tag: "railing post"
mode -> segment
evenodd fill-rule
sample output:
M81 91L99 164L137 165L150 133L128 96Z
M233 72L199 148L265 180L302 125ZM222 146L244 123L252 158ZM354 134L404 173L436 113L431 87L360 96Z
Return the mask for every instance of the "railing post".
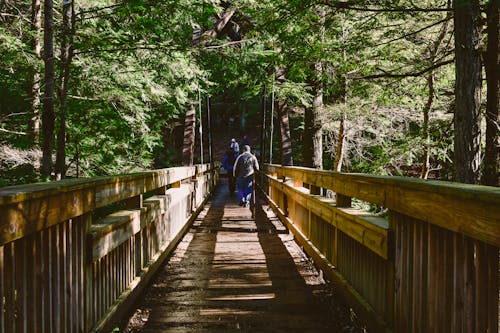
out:
M352 203L352 198L348 196L343 195L338 193L336 193L336 206L339 207L351 207Z
M138 276L141 272L147 259L147 243L144 238L145 238L145 229L144 229L134 235L135 241L135 275ZM126 200L125 209L139 209L143 207L143 198L142 194L137 196L130 198Z

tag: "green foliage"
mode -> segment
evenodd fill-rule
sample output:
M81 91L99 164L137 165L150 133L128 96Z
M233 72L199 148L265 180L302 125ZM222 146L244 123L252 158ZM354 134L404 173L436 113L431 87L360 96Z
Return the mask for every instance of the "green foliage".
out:
M295 162L302 162L303 124L303 109L311 105L314 65L320 63L323 70L320 80L324 90L325 109L323 113L325 144L325 168L331 168L335 157L339 120L346 115L346 146L345 171L386 174L411 174L420 165L425 141L422 122L422 111L428 99L426 76L389 77L393 75L418 73L437 62L451 59L451 30L445 31L442 42L433 54L431 50L446 21L446 13L364 12L340 10L313 0L236 0L230 4L238 9L231 21L243 40L238 43L230 39L226 30L214 39L204 40L198 45L193 45L193 31L198 26L204 31L212 28L227 4L221 1L165 0L133 0L124 2L85 0L76 3L77 12L69 93L66 149L70 175L88 176L112 174L175 165L178 161L176 133L182 125L186 108L200 91L224 106L213 108L221 114L213 116L223 125L229 117L238 117L245 110L251 128L256 129L260 121L260 97L264 85L274 90L277 100L284 101L292 108L291 125ZM11 15L0 22L0 126L0 144L26 149L35 145L27 131L31 112L28 88L35 72L42 73L43 65L34 55L30 43L33 34L29 26L31 1L18 1L17 7L3 9ZM435 96L430 113L432 167L445 171L449 168L451 151L450 108L454 81L453 66L435 68ZM412 7L411 1L374 1L369 7L384 8ZM55 11L57 41L60 40L60 13ZM446 4L423 1L418 6L442 6ZM10 172L19 181L33 181L19 174ZM276 69L284 70L285 75L276 80ZM22 173L37 176L36 167ZM279 132L275 122L275 136Z

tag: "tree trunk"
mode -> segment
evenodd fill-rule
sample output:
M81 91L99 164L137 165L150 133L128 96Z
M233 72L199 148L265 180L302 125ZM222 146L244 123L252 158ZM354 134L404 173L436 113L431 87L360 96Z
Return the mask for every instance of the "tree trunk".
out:
M345 113L346 112L342 111L341 119L339 125L339 131L337 139L337 143L336 152L333 169L334 171L341 172L342 168L343 161L343 157L345 149L344 145L345 139Z
M57 179L64 179L66 175L66 133L67 97L68 93L71 63L73 55L72 38L73 34L72 27L74 20L74 5L72 1L64 1L63 6L63 23L62 28L61 51L60 62L61 60L61 80L59 90L59 125L56 160L55 171Z
M491 0L487 7L487 15L488 21L487 26L488 42L485 57L485 66L487 86L486 125L486 133L485 152L483 169L482 184L492 186L499 186L499 151L500 147L499 138L500 125L499 118L499 96L498 94L499 88L500 56L499 47L499 6L498 1Z
M305 129L304 144L304 166L310 167L318 169L322 169L323 159L322 161L323 147L322 137L323 137L321 116L323 109L323 84L322 80L323 72L323 65L320 58L313 63L311 83L313 94L313 100L311 108L306 108L304 120ZM323 42L325 30L325 25L324 27L326 13L323 7L318 7L317 10L319 17L319 37Z
M454 130L454 161L455 181L465 183L477 183L479 179L481 152L480 109L481 79L481 61L480 57L481 29L481 21L479 1L475 0L467 1L453 0L454 10L455 52L456 72Z
M306 108L304 120L305 129L304 144L304 166L310 167L318 169L322 169L322 155L323 151L322 138L322 125L321 116L323 108L323 89L321 80L322 72L322 66L320 62L315 64L315 79L313 85L313 102L311 107Z
M434 97L434 80L435 80L433 71L430 71L427 79L428 91L428 98L423 110L423 134L425 142L424 144L423 159L421 174L421 178L426 179L428 178L429 171L430 165L430 141L429 116L433 101Z
M31 101L31 116L28 133L29 131L34 145L38 145L40 138L40 115L41 93L40 84L41 76L38 68L35 68L30 86L29 94ZM31 44L31 48L37 60L42 59L41 52L41 39L40 39L42 28L42 19L41 0L32 0L31 27L32 37Z
M184 134L183 145L182 162L184 166L189 166L193 165L194 153L195 131L196 112L194 106L190 106L186 113L185 119Z
M280 131L281 153L281 164L285 166L293 166L292 149L292 145L289 120L288 107L286 103L282 101L278 101L278 112Z
M52 171L52 151L54 140L54 121L55 117L54 112L54 65L53 30L53 4L52 0L44 0L44 56L45 70L44 75L45 89L43 101L42 120L43 144L43 155L42 160L41 173L46 176L50 176Z
M261 130L260 151L260 158L262 165L265 161L266 147L266 128L267 106L267 86L265 85L263 86L262 107L262 121Z

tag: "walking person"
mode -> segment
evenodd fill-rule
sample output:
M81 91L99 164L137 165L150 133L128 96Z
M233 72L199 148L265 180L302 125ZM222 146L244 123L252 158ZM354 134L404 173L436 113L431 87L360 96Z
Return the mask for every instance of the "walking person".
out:
M232 138L231 141L230 147L236 155L237 156L238 156L240 152L239 145L235 138Z
M235 178L233 172L234 164L238 155L238 152L234 150L234 149L231 145L231 147L227 149L225 154L222 160L222 166L226 169L228 178L228 186L230 194L233 194L235 190Z
M233 171L234 175L237 179L238 196L240 201L240 206L250 207L252 191L253 181L253 176L255 172L259 170L259 165L257 160L255 156L251 152L250 146L244 145L242 149L242 153L238 156L234 165Z

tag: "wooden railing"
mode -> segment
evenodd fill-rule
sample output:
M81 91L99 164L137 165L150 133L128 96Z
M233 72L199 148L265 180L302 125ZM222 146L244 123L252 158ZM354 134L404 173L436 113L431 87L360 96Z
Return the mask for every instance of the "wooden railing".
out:
M358 314L363 317L372 331L417 332L498 332L500 220L500 188L396 177L382 177L357 174L346 174L295 167L285 167L266 165L260 178L262 191L267 195L271 205L329 279L335 283ZM360 203L367 202L387 209L387 218L354 207L352 197ZM310 195L310 185L335 192L329 198L323 195Z
M218 178L218 173L207 165L172 168L122 176L67 180L57 182L26 185L0 189L0 332L110 332L127 312L155 272L177 243L201 209Z

